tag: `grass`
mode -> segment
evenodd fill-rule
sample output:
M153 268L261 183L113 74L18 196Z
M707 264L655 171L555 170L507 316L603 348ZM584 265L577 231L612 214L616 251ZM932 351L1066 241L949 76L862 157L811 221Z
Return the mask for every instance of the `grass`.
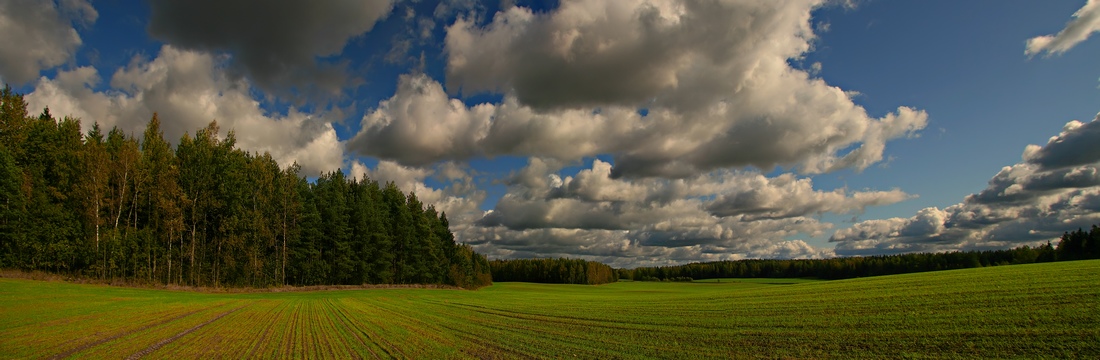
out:
M754 284L775 285L789 285L798 284L821 281L817 279L795 278L718 278L714 279L707 279L693 280L694 283L712 283L716 284L727 283Z
M389 289L267 293L217 294L128 288L0 278L0 358L125 358L137 355L152 358L626 358L1100 358L1100 260L1009 266L834 281L787 279L723 279L721 283L676 283L624 282L601 286L502 283L477 291L430 289Z

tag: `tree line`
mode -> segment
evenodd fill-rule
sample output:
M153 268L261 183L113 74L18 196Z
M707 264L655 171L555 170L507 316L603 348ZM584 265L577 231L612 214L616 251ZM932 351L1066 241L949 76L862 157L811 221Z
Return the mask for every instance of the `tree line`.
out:
M445 214L398 189L393 183L381 184L373 180L348 178L338 169L311 182L301 175L297 164L283 168L268 154L249 153L237 148L234 132L221 139L216 121L192 135L185 134L174 148L163 138L158 117L154 113L140 140L116 128L104 133L97 122L87 134L82 134L80 119L55 119L46 108L38 117L29 116L23 96L6 87L0 93L0 268L15 268L139 282L199 286L255 286L349 284L447 284L474 289L491 283L489 262L466 245L456 243Z
M600 262L563 258L553 259L540 259L493 260L489 262L493 280L507 282L525 282L571 284L604 284L614 282L618 280L616 272L609 266Z
M915 253L891 255L821 259L777 260L746 260L693 263L679 266L645 267L633 269L616 269L620 278L641 281L669 281L681 279L736 278L804 278L839 279L992 266L1072 260L1100 259L1100 227L1094 225L1088 233L1081 229L1065 233L1056 247L1049 243L1035 247L1023 246L1012 249L977 251L960 251L941 253Z
M1094 224L1088 232L1081 229L1071 232L1067 232L1062 236L1058 246L1056 255L1058 260L1071 260L1100 259L1100 226Z

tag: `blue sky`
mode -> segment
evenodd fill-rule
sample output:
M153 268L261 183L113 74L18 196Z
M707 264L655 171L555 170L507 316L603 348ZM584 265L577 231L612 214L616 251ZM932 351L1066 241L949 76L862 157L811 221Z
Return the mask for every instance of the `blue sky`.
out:
M0 80L26 95L34 113L47 105L55 115L68 115L138 133L155 110L170 140L214 120L237 133L242 149L270 153L285 165L298 161L309 176L338 168L354 176L394 182L447 212L457 237L494 258L569 256L628 266L746 258L818 257L1014 247L1053 240L1063 231L1100 222L1099 140L1093 120L1100 109L1100 43L1087 37L1100 28L1100 2L1094 1L587 1L479 1L467 0L324 3L282 1L258 10L248 1L14 1L0 5L0 27L9 36L0 52Z

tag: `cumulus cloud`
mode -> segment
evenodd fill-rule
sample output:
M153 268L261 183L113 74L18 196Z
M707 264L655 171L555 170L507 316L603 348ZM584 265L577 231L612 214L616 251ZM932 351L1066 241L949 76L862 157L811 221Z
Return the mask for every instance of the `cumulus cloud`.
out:
M724 194L708 206L708 211L717 216L745 215L750 218L782 218L829 213L862 213L866 207L896 203L912 197L901 190L856 192L850 195L843 189L826 192L815 190L810 179L805 178L799 179L792 174L783 174L773 178L767 178L761 175L739 179L742 183L737 191Z
M545 14L536 14L524 7L513 7L497 14L484 29L468 19L460 19L448 28L446 43L448 54L448 85L467 92L515 90L520 101L536 108L601 106L611 104L636 105L657 99L656 103L707 102L727 95L749 77L759 61L797 57L809 49L813 34L809 23L810 11L822 1L792 1L779 3L768 1L712 2L631 0L627 1L562 1L557 9Z
M382 101L378 107L363 117L359 133L349 141L348 146L364 154L398 161L404 164L425 165L447 159L466 159L478 153L476 142L483 137L494 107L486 104L469 108L459 100L448 98L441 85L425 75L402 75L399 79L397 91L392 98Z
M836 254L848 255L1003 248L1055 240L1065 231L1094 224L1100 220L1100 152L1096 149L1100 141L1100 116L1089 123L1071 121L1044 146L1028 145L1023 153L1021 162L1004 168L990 180L988 186L980 192L968 196L960 203L941 210L937 208L923 209L913 217L865 221L835 232L829 240L836 243Z
M1088 0L1084 6L1073 14L1073 19L1060 31L1054 35L1046 35L1034 37L1027 40L1025 54L1031 56L1043 53L1048 55L1064 53L1085 40L1094 32L1100 31L1100 0Z
M360 180L369 179L377 182L383 186L391 182L405 193L413 192L423 204L435 206L438 211L447 213L452 232L461 233L468 230L482 214L479 208L486 197L486 193L475 185L470 169L454 163L443 163L432 168L414 167L407 167L391 161L380 161L373 169L356 160L351 163L351 176ZM428 177L435 177L442 184L441 188L429 186L425 181Z
M20 85L31 81L38 77L40 71L64 64L71 60L83 42L73 24L86 25L96 22L98 15L97 11L85 0L40 1L36 0L11 0L0 2L0 34L4 34L0 39L0 78L14 85Z
M522 104L511 94L498 104L485 103L469 106L445 93L442 85L424 74L400 76L396 94L363 117L361 130L349 144L349 148L362 154L394 160L406 165L420 166L443 160L461 160L480 155L511 155L545 157L563 161L572 161L601 154L613 154L615 159L614 177L687 177L721 168L749 166L766 169L781 165L797 166L805 173L820 173L846 168L863 169L881 160L886 140L912 135L926 125L927 113L906 108L879 119L871 119L841 91L815 79L809 87L822 93L802 93L795 87L781 91L785 83L760 84L764 88L773 89L739 99L744 106L721 101L702 113L684 114L668 109L650 109L644 116L633 108L618 106L595 109L562 109L542 112ZM819 111L802 107L816 96L838 101L839 110ZM807 74L788 69L788 73L804 81ZM770 107L757 112L753 108L762 106Z
M261 4L250 1L232 0L179 1L156 0L150 2L151 16L149 26L150 34L179 48L232 54L235 66L262 88L271 91L285 91L287 86L303 91L319 91L329 94L338 94L353 78L346 75L346 63L323 61L327 57L340 54L348 41L370 30L378 20L387 16L393 8L393 2L388 0L370 1L330 1L318 2L298 0L265 1Z
M821 1L746 1L738 2L640 1L562 2L558 8L542 14L517 5L498 13L484 26L462 16L446 29L447 91L436 81L423 74L402 76L396 93L364 118L364 128L351 148L363 154L395 160L407 165L422 165L441 160L458 160L480 155L536 156L568 162L605 153L615 156L614 177L688 177L718 169L752 166L764 170L784 165L810 175L847 168L862 170L882 160L886 141L914 135L928 124L926 112L904 107L878 118L870 116L845 91L788 64L812 48L811 12ZM447 95L492 92L504 94L502 102L469 106ZM415 133L425 133L431 141L413 139Z
M1095 120L1086 124L1079 121L1072 121L1066 124L1060 134L1051 138L1045 146L1030 145L1025 149L1024 158L1027 163L1038 165L1044 169L1056 169L1086 164L1094 162L1100 157L1100 144L1096 141L1100 136L1100 121Z
M285 167L297 161L305 173L314 174L338 168L342 165L343 148L332 125L319 116L291 110L284 114L268 114L250 94L248 82L225 76L223 60L205 53L177 49L164 45L155 59L149 61L138 59L112 74L109 91L93 90L102 79L94 68L82 67L69 71L61 71L54 79L40 78L33 92L25 96L32 112L47 107L57 116L71 116L81 119L85 132L95 122L106 128L117 127L128 133L140 134L155 111L159 114L166 139L174 143L186 132L193 132L216 119L224 132L235 129L238 146L248 151L268 152Z
M531 255L583 257L618 264L659 264L745 258L799 258L832 256L831 250L815 248L802 241L787 238L801 235L818 236L833 226L811 217L825 213L859 213L866 207L894 203L911 197L900 190L880 191L815 190L810 179L800 179L789 174L768 178L756 172L724 170L682 179L645 178L639 179L611 178L612 164L596 159L591 166L569 177L559 174L561 163L532 157L528 166L508 179L509 189L493 209L478 220L477 225L460 234L461 239L494 256L515 257Z

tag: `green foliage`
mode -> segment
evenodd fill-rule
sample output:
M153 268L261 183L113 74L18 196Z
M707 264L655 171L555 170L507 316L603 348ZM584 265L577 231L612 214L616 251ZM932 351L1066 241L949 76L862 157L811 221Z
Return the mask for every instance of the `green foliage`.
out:
M510 281L544 283L575 284L604 284L614 282L618 280L617 272L609 266L598 262L573 259L560 258L558 259L534 259L494 260L489 263L492 273L492 278L496 281Z
M678 282L620 282L598 287L554 284L502 283L477 291L447 291L420 289L350 290L308 292L231 294L149 290L0 278L0 353L12 358L76 357L81 358L126 358L159 344L149 358L441 358L728 359L854 359L907 358L1040 359L1045 358L1094 359L1100 356L1100 261L1076 261L936 272L835 281L797 281L792 285L771 285L766 281L694 283Z
M836 279L899 274L1004 265L1055 261L1055 250L1050 244L1034 248L1023 246L1014 249L998 250L937 253L916 253L893 255L820 259L774 260L746 260L693 263L679 266L645 267L633 269L618 269L618 277L641 281L661 281L676 278L704 279L723 278L803 278ZM1062 256L1057 259L1068 259Z
M0 267L9 267L14 265L16 261L15 257L17 245L23 242L21 225L27 215L24 196L21 191L22 179L22 170L17 166L11 153L6 146L0 145Z
M175 150L162 136L159 117L154 113L140 140L114 127L105 134L96 123L88 134L80 134L80 121L68 118L58 121L46 109L36 118L27 117L24 98L7 88L0 92L0 186L0 267L45 271L131 282L201 286L255 286L388 283L417 284L446 284L474 288L491 284L485 259L463 245L456 244L444 216L388 183L382 190L375 181L346 178L340 170L325 173L312 184L300 175L297 163L282 170L270 154L251 154L238 149L232 130L223 136L217 122L181 138ZM459 264L459 271L452 271L452 264Z
M1100 259L1100 226L1094 224L1089 232L1079 229L1075 231L1065 233L1061 238L1056 250L1058 260Z

